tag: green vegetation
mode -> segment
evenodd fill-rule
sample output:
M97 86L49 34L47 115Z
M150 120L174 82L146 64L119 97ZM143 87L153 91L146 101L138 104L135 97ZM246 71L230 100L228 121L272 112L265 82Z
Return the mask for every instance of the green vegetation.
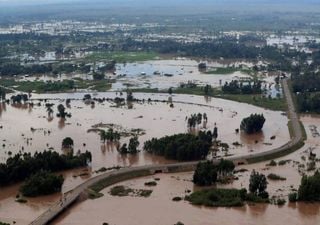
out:
M209 161L205 162L200 162L198 163L195 171L193 177L193 181L196 185L203 186L209 186L215 183L216 181L224 179L227 176L233 173L235 166L232 161L224 160L223 159L216 165Z
M292 74L292 89L295 94L296 98L297 107L300 112L309 113L320 113L320 92L319 94L320 86L320 73L318 72L311 72L309 67L303 74L298 73L298 71Z
M223 95L213 96L216 97L224 99L238 102L245 103L260 107L267 109L278 111L286 111L287 109L287 105L284 98L268 98L263 96L259 94L247 95L239 94L235 95L227 94L221 94Z
M62 142L62 147L65 148L73 148L74 144L74 142L72 138L68 137L66 138L64 138Z
M298 199L298 194L295 192L291 192L293 193L289 193L288 198L290 203L291 202L296 202Z
M156 58L160 55L154 52L132 52L120 51L118 52L95 52L92 54L86 57L86 59L91 61L106 60L113 60L119 63L131 62L144 61L158 59Z
M29 197L34 197L44 195L48 195L57 192L61 191L61 188L64 181L64 179L62 175L58 176L54 174L50 173L46 171L39 171L28 178L25 182L21 187L20 190L23 195Z
M59 155L57 152L46 151L42 152L36 152L32 157L31 153L16 154L15 156L8 158L6 164L0 164L0 186L8 185L17 182L22 181L41 170L52 172L62 171L63 170L86 166L87 165L87 161L91 161L91 153L89 152L82 153L76 156L72 156L71 154L65 155Z
M316 171L313 176L306 176L306 175L302 177L301 183L298 190L298 200L301 201L320 201L320 175L319 171Z
M101 80L97 81L93 80L85 80L78 78L72 80L54 81L16 81L12 79L0 79L0 85L2 85L20 91L25 92L48 93L56 93L63 92L74 91L78 89L89 89L99 91L106 91L110 89L112 85L110 80Z
M177 196L175 197L173 197L172 200L173 201L177 202L182 200L182 198Z
M282 177L276 174L272 173L268 174L267 178L271 180L278 180L283 181L287 179L284 177Z
M153 181L149 181L151 182L145 182L144 185L147 186L156 186L157 184L157 182Z
M265 176L265 175L259 173L254 170L253 170L250 176L249 185L249 191L256 196L260 197L264 199L267 199L269 195L266 191L268 182Z
M116 187L112 187L109 193L113 196L117 196L121 197L125 196L142 197L149 197L152 193L154 191L150 190L138 189L133 189L128 187L122 186L114 186Z
M213 188L213 189L198 191L193 193L185 198L188 201L195 205L203 205L209 207L236 207L243 206L245 201L247 192L246 189L236 190L238 189L219 189Z
M97 192L91 189L87 189L87 191L86 191L88 195L88 198L91 199L95 199L103 197L104 195L103 193Z
M244 95L253 94L261 94L262 92L261 85L261 81L255 81L253 82L249 81L244 82L240 82L236 80L232 80L230 83L226 82L222 87L221 89L224 94L246 94Z
M267 166L277 166L277 162L275 160L271 160L270 163L267 164Z
M263 114L252 114L248 117L243 119L240 126L240 129L244 131L245 133L250 134L256 133L261 131L265 122L265 118L264 118Z
M164 137L159 139L155 138L145 142L144 146L144 150L150 153L158 155L163 156L168 159L181 160L179 161L198 160L205 159L209 151L212 142L212 138L211 134L203 132L199 132L198 136L190 134L180 134L169 136Z
M240 72L246 74L252 74L253 71L249 69L245 69L240 67L219 67L212 70L206 71L205 74L222 75L232 74L239 71Z
M0 221L0 225L11 225L9 223L5 223Z

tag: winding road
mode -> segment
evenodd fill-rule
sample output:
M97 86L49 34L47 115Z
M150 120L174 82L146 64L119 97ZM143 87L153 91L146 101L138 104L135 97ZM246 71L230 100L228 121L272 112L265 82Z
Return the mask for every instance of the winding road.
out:
M123 180L136 177L141 176L142 172L148 172L145 174L153 174L159 172L168 172L191 171L194 169L198 162L186 162L182 163L179 163L163 165L153 165L125 168L122 169L104 173L89 179L72 190L64 194L61 200L57 202L46 211L33 221L29 225L43 225L47 224L55 218L68 207L72 205L84 191L100 181L111 180ZM249 154L244 156L238 156L228 157L227 159L231 160L238 164L241 163L250 163L256 161L263 161L281 155L289 154L294 147L300 148L300 145L304 140L302 128L300 124L299 117L296 111L294 103L288 83L287 79L282 80L282 85L288 108L288 116L292 127L291 140L286 144L278 148L269 151L258 153ZM134 174L141 174L135 176Z

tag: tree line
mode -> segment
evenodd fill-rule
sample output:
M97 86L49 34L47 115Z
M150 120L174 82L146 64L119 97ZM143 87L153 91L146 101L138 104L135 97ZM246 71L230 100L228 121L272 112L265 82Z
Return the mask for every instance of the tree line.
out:
M31 153L16 154L16 155L7 159L6 163L0 164L0 186L3 186L11 184L15 182L23 181L31 175L41 170L52 172L62 171L63 170L86 166L88 161L91 161L92 157L90 152L82 153L76 156L69 155L60 155L56 152L48 151L42 152L36 152L32 157Z

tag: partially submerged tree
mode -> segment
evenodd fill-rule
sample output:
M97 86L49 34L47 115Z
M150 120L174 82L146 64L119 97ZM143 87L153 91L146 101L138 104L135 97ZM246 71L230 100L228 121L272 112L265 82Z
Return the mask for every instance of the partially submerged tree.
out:
M246 133L248 134L252 134L261 131L265 122L265 118L264 118L263 114L252 114L248 117L243 119L241 123L240 128L242 130Z
M65 148L73 148L74 144L74 142L72 138L68 137L64 139L63 139L62 143L62 147Z
M254 170L253 170L250 176L249 185L249 191L254 194L263 198L268 198L268 193L266 192L267 186L268 183L265 175L259 173Z

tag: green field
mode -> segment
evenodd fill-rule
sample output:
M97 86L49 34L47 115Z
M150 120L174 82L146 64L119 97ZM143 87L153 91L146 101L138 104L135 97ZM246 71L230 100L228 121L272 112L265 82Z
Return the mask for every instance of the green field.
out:
M128 62L134 62L141 61L154 60L159 58L159 56L157 53L153 52L95 52L85 58L90 61L107 60L114 60L119 63Z
M210 70L205 72L205 74L212 75L227 75L232 74L236 72L240 72L244 74L252 75L254 73L253 70L247 68L243 69L245 68L229 67L217 67L219 68L215 68L215 70Z

